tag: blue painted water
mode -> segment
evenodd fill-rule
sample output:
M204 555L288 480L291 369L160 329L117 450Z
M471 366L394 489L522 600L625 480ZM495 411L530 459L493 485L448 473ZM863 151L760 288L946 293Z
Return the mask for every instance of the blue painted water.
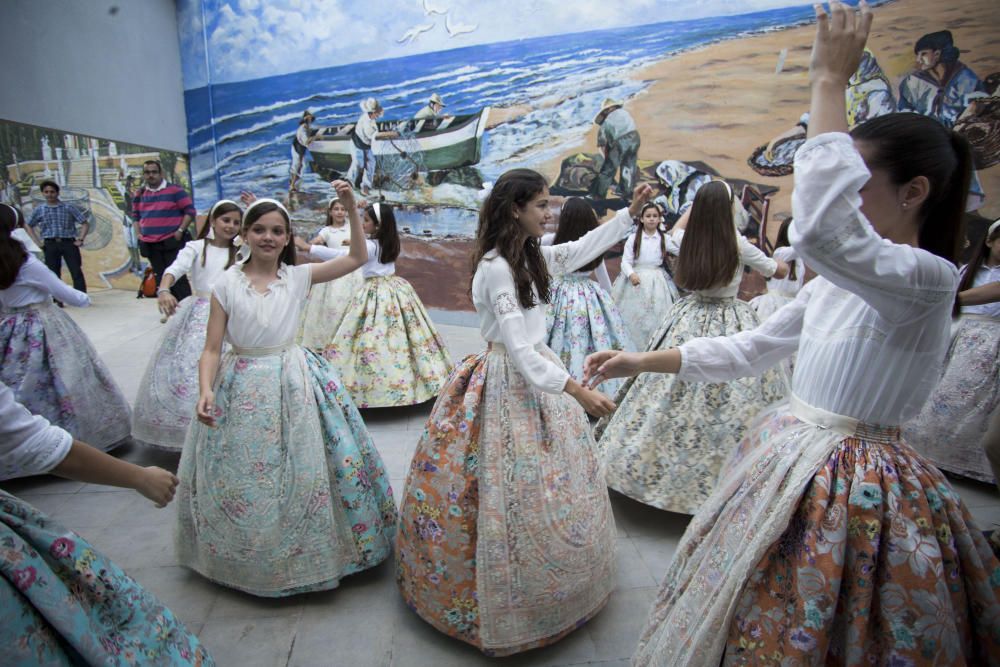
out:
M245 188L267 196L287 188L291 140L304 109L314 112L317 127L355 121L360 114L359 103L369 95L378 98L385 109L385 120L411 117L435 91L447 101L447 113L470 113L487 106L529 105L536 110L486 133L483 158L478 167L488 181L512 167L536 165L564 152L588 130L603 98L628 99L648 85L629 76L633 71L674 53L709 43L807 22L814 16L811 4L743 15L653 24L468 47L395 59L352 64L190 90L185 95L195 199L199 210L205 210L220 196L235 197ZM420 229L463 235L474 234L475 216L471 211L421 217ZM315 175L306 175L302 188L308 191L328 192L330 188ZM209 115L211 93L214 119Z

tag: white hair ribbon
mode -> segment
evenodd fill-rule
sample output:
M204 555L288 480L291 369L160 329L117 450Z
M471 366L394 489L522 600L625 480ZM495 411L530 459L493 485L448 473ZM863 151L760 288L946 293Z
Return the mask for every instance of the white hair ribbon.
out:
M999 218L993 222L988 229L986 236L987 240L997 229L1000 229L1000 218Z
M274 199L268 198L255 199L256 200L250 204L244 212L244 220L248 217L251 210L256 206L265 203L270 203L276 205L284 214L290 225L290 216L287 210L282 203ZM251 253L251 249L248 243L241 243L236 254L235 262L239 264L245 263L249 260Z
M239 205L235 201L227 199L223 199L216 202L210 209L208 215L208 219L210 223L213 220L216 209L220 206L224 204L232 204L238 207Z
M373 211L374 209L376 219L379 225L382 221L381 202L376 202L373 206Z

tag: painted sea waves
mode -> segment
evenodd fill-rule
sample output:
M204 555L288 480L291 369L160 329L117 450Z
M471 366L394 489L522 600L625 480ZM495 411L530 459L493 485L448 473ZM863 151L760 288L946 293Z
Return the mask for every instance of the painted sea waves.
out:
M204 211L220 196L235 197L244 189L270 195L287 187L290 142L304 109L314 112L318 127L356 121L360 101L372 95L382 102L386 119L410 118L435 91L447 101L447 113L470 113L485 107L522 107L524 112L486 132L479 170L487 182L511 167L540 165L579 143L604 97L625 99L642 91L645 83L628 76L635 70L678 51L751 33L781 28L811 20L811 4L751 14L637 26L476 46L393 59L343 65L254 80L189 90L185 92L195 197L198 208ZM448 213L422 216L418 227L437 234L472 235L475 227L474 198L471 206ZM316 175L307 173L301 189L323 194L329 187Z

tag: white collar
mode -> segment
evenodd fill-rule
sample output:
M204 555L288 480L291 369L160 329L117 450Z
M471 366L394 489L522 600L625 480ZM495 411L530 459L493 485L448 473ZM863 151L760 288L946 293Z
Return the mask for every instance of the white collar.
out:
M156 192L160 191L166 187L167 187L168 183L166 179L162 179L160 185L157 187L153 188L146 185L145 188L148 192Z

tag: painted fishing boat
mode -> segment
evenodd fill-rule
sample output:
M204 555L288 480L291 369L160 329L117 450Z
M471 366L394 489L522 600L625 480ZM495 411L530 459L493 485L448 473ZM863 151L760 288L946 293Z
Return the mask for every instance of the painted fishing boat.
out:
M490 107L485 107L476 113L455 115L438 119L413 120L387 120L378 122L378 132L397 132L402 136L393 140L376 140L373 145L377 169L382 158L397 159L402 155L410 157L422 170L431 171L451 169L478 164L481 158L482 142ZM352 133L355 123L329 127L310 144L309 151L312 155L312 169L324 179L348 172L351 162Z

